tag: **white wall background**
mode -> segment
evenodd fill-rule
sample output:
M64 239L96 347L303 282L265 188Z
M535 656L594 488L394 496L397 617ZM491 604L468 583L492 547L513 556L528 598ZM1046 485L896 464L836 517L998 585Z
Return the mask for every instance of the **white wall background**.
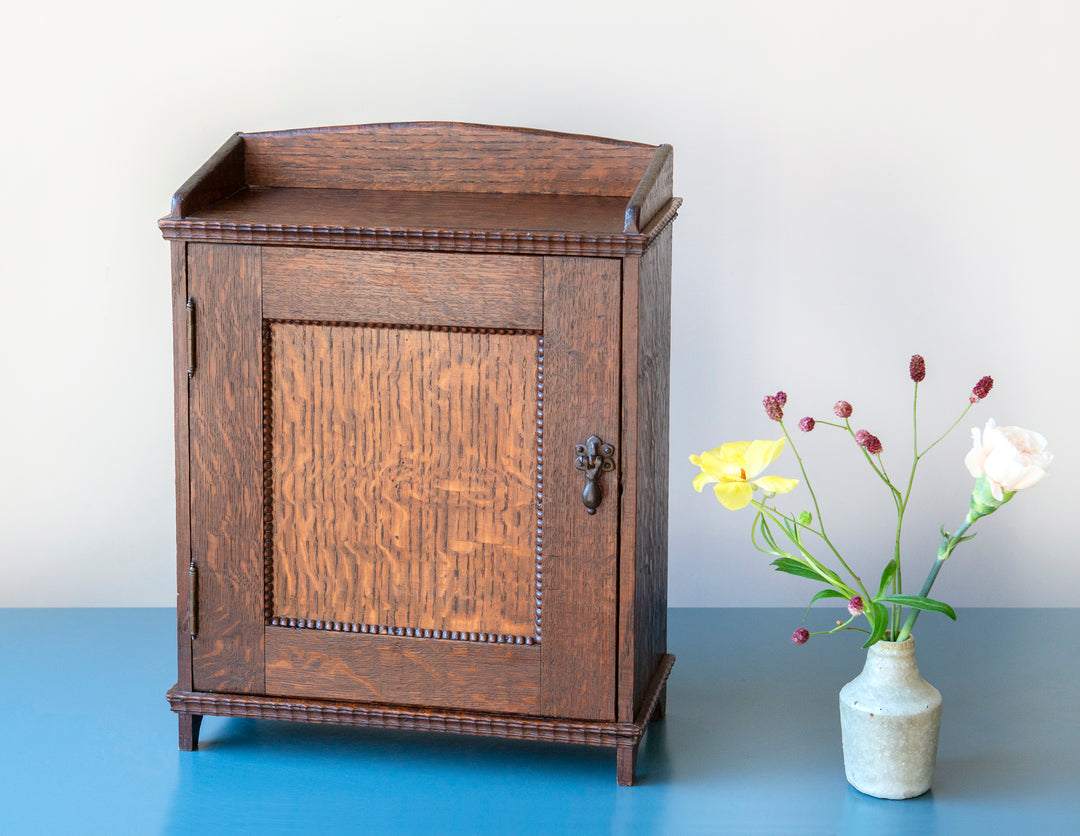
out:
M173 192L232 132L388 121L447 120L525 126L675 145L677 191L686 201L676 228L673 302L672 403L671 604L677 605L790 605L806 601L811 585L774 573L748 543L749 512L733 514L692 491L686 454L730 440L774 436L758 404L763 393L787 389L789 417L823 413L840 396L856 404L856 421L882 436L893 472L906 468L910 353L926 355L925 427L941 426L963 407L969 387L986 372L998 381L993 395L925 465L906 540L909 586L916 586L933 557L939 525L961 520L971 482L961 464L968 428L990 417L1044 431L1059 457L1050 481L981 524L983 535L957 552L934 592L957 605L1080 605L1080 577L1072 527L1078 495L1076 286L1080 224L1080 6L1068 0L1020 3L985 0L891 4L856 2L485 3L229 2L15 4L0 33L0 160L3 166L0 212L0 606L168 605L175 599L169 252L155 227ZM801 436L833 534L867 576L876 576L891 549L891 501L837 435ZM796 476L787 453L773 470Z

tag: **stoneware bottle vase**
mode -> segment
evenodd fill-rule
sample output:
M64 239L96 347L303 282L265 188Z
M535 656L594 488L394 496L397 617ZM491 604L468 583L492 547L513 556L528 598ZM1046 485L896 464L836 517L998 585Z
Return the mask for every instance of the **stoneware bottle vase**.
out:
M845 771L849 783L864 794L886 799L916 798L930 789L934 777L939 736L942 700L940 692L921 677L916 663L914 641L910 638L901 643L881 641L869 648L863 672L841 689L839 699Z

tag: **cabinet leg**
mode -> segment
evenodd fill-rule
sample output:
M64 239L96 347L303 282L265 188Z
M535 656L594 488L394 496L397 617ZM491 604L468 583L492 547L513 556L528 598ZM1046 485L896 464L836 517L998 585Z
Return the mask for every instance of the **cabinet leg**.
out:
M638 743L631 745L617 745L617 783L621 786L632 786L634 781L638 748Z
M666 711L667 685L665 683L660 692L659 697L651 718L651 721L657 721L661 720L665 717Z
M178 713L179 729L179 749L182 751L193 751L197 750L199 733L202 719L202 715L186 713Z

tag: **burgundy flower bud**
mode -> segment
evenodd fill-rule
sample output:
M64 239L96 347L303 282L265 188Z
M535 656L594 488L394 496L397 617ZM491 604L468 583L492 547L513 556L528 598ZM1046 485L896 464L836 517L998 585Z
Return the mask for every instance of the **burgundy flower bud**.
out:
M883 449L882 442L875 436L871 435L865 446L867 451L871 455L878 455L882 453Z
M915 354L911 358L909 368L910 377L915 383L920 382L925 379L926 371L924 358L920 355Z
M870 439L874 436L865 429L861 429L856 432L854 436L856 443L860 446L865 447Z
M864 602L860 595L854 595L848 602L847 609L852 616L856 616L862 614L864 610Z
M768 417L773 420L779 422L783 420L782 403L774 396L769 395L763 398L763 406Z
M813 430L816 424L815 419L808 416L803 418L799 422L799 429L804 432L809 432Z
M972 396L969 402L975 403L987 397L992 389L994 383L992 377L988 376L984 376L976 383L972 390Z
M787 398L786 393L782 391L778 391L774 397L782 408L786 403Z
M806 628L797 628L792 635L792 642L797 645L805 644L809 640L810 634Z
M841 418L847 418L852 415L853 409L850 403L840 400L835 403L833 408L834 414Z

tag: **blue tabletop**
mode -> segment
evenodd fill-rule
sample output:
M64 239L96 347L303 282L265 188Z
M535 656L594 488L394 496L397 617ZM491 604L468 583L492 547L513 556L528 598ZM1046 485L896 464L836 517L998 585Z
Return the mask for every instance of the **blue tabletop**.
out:
M408 834L681 833L786 834L1079 833L1080 818L1080 652L1076 641L1077 609L961 609L957 624L931 614L921 617L915 636L921 672L944 696L937 777L931 793L910 801L884 801L864 796L845 784L836 694L862 667L857 634L812 639L806 646L794 647L788 636L802 621L801 609L672 609L668 644L678 660L670 678L667 719L651 726L641 746L636 787L616 786L614 750L497 739L207 717L197 753L177 751L177 723L163 696L175 680L175 615L166 609L0 610L0 833L307 833ZM811 617L828 622L825 608Z

